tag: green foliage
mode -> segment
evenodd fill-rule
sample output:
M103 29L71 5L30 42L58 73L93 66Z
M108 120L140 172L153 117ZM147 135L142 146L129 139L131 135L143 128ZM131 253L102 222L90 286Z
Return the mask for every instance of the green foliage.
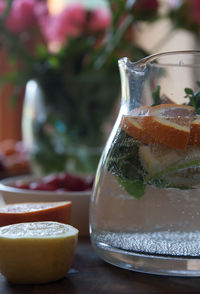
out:
M154 103L151 105L154 106L158 105L162 103L162 101L160 97L160 86L158 85L156 89L152 92L152 96Z
M118 133L116 134L116 138L113 143L110 153L108 155L108 159L106 165L108 171L116 176L116 178L119 183L129 194L138 199L142 197L145 191L146 185L144 181L145 174L146 174L140 162L139 155L139 143L133 139L133 138L126 134L123 130L119 129Z
M184 89L186 96L185 94L185 98L188 98L189 100L190 101L186 104L192 106L196 109L195 110L196 114L200 114L200 90L195 91L195 92L190 88L186 88ZM200 83L198 80L196 83L199 88L200 88Z
M131 40L127 40L126 34L132 25L136 25L131 7L128 7L127 2L123 0L109 1L112 14L112 24L108 30L104 40L99 47L95 48L96 43L104 37L100 34L88 35L84 33L79 37L68 39L66 44L57 52L53 53L49 51L47 44L43 43L39 43L36 47L34 54L28 50L21 40L19 36L8 31L4 24L6 18L9 13L13 1L9 0L7 7L3 15L0 16L0 27L2 39L6 46L8 51L8 55L16 60L21 62L26 73L23 82L24 84L29 78L34 78L38 75L38 71L42 70L47 65L53 69L59 70L60 74L63 72L65 63L72 71L72 74L82 71L83 72L94 69L109 68L111 64L114 64L119 57L119 53L123 48L123 55L131 55L134 60L144 57L146 53L142 48L135 46ZM39 35L39 31L31 31L27 33L33 37ZM124 22L119 26L122 17L124 17ZM15 76L13 76L13 80L15 83ZM115 71L118 71L115 65ZM88 62L85 61L87 56Z
M118 182L123 189L130 195L137 199L139 199L143 196L145 192L146 186L142 180L131 180L131 181L120 179L122 178L117 177Z
M167 17L171 20L173 26L173 30L182 29L184 29L195 34L198 38L199 36L199 22L195 16L192 14L196 14L195 9L199 9L197 8L199 7L196 8L195 1L181 0L182 1L177 1L177 5L171 6L169 6L169 8L168 12L166 16Z

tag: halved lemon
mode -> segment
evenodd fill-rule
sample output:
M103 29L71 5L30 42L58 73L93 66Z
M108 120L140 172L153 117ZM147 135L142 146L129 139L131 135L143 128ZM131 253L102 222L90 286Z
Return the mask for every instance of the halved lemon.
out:
M70 268L74 258L78 235L78 230L71 226L57 222L31 222L29 223L20 223L2 227L0 229L0 272L6 277L8 281L15 283L31 284L40 283L45 283L57 280L63 278Z
M172 104L162 104L157 106L151 107L147 116L144 116L141 122L142 126L145 130L155 141L174 149L186 149L189 141L190 133L190 124L193 118L195 109L191 106Z

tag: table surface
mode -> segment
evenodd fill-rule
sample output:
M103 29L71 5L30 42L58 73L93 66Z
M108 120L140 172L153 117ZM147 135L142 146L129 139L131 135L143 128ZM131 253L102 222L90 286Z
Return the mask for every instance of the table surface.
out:
M45 294L59 294L63 293L72 294L96 294L100 293L119 294L154 294L158 293L160 294L164 293L168 294L175 293L200 293L200 278L194 278L172 277L144 274L118 268L103 261L98 257L91 246L89 238L83 237L78 239L79 241L73 266L64 279L59 280L59 281L41 285L15 285L7 282L4 277L0 274L0 294L36 294L40 293Z

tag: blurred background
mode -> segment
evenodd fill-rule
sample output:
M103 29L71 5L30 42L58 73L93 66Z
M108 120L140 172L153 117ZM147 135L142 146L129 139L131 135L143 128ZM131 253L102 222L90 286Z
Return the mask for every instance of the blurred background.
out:
M5 0L0 0L0 57L1 61L0 72L0 170L1 178L9 176L32 172L40 174L46 174L65 170L76 173L94 173L105 141L111 129L119 109L120 93L120 83L117 60L123 56L128 56L133 62L150 54L165 51L199 49L200 31L200 0L194 0L109 0Z

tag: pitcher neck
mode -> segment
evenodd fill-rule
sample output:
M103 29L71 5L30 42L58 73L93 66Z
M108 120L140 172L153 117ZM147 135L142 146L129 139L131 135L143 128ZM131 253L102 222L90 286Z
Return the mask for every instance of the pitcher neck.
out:
M143 85L144 79L146 72L146 64L144 63L132 62L126 57L120 59L118 63L120 72L121 84L121 107L128 111L129 110L131 104L131 108L135 108L140 106L141 104L141 92Z

